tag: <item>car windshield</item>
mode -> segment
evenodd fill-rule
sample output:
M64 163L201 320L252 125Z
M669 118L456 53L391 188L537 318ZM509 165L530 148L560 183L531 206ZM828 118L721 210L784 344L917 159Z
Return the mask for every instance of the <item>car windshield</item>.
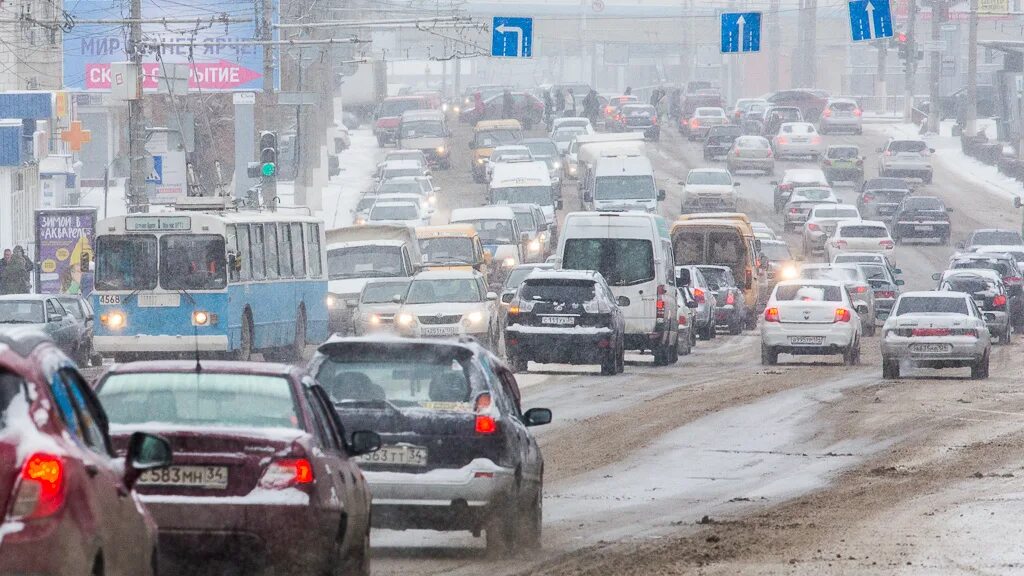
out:
M385 168L382 174L382 180L384 181L401 177L409 177L422 176L423 172L422 168Z
M170 234L160 237L160 283L163 288L170 290L215 290L224 288L227 284L225 238L219 235Z
M513 144L522 139L521 131L508 129L496 129L494 130L488 130L477 132L474 137L477 147L486 148L493 148L502 145Z
M809 284L799 284L797 285L786 285L778 286L775 293L775 300L780 301L821 302L842 302L842 296L840 286Z
M846 226L841 228L841 237L848 238L887 238L888 234L887 229L882 226Z
M792 259L791 253L788 247L785 243L772 243L762 242L762 251L768 260L773 261L782 261Z
M510 220L500 219L482 219L478 220L461 221L458 223L468 223L473 225L477 232L481 240L485 244L514 244L519 241L514 235L513 228Z
M406 300L407 304L460 303L482 302L482 298L477 281L471 278L463 279L424 279L414 280L410 285Z
M814 209L813 218L847 218L856 219L860 217L858 210L854 208L819 207Z
M598 200L654 200L657 196L656 184L654 178L649 175L635 175L633 176L602 176L595 178L596 184L594 198Z
M720 288L731 287L735 287L736 283L731 270L726 268L706 267L701 266L699 269L709 284L710 285L716 285Z
M964 298L960 297L904 296L900 298L895 315L923 313L948 314L952 313L967 315L968 311L967 303Z
M474 253L474 243L472 237L438 237L436 238L423 238L418 242L423 261L429 263L461 263L472 264L477 260Z
M1004 230L986 230L984 231L976 231L971 237L971 245L1021 245L1024 241L1020 233L1014 231Z
M376 205L370 210L369 218L376 221L389 220L418 220L419 214L414 204L403 204L401 205Z
M471 387L468 369L457 359L445 354L432 357L422 354L415 358L408 358L406 354L353 354L354 358L328 357L318 368L316 378L334 402L344 409L345 402L363 402L384 401L397 407L465 412L471 412Z
M397 282L371 282L366 285L361 293L360 302L370 304L390 303L394 301L395 296L404 299L410 285L410 281L401 281Z
M96 243L96 263L95 286L97 290L151 290L157 288L158 266L158 239L152 235L108 235L98 237Z
M538 224L535 220L531 211L524 211L520 212L518 210L515 214L517 223L520 231L536 231L538 228Z
M976 259L956 261L951 264L950 269L967 269L971 268L978 269L988 269L998 271L1002 277L1014 276L1018 275L1016 271L1011 272L1009 264L1003 261L979 259L977 260Z
M556 130L552 136L553 140L557 142L568 142L574 140L578 135L585 134L586 130L582 128L561 128Z
M404 268L401 248L396 246L360 246L356 247L328 249L327 258L328 275L331 280L351 278L384 277L392 277L405 276L406 272Z
M801 198L808 201L821 201L831 199L833 195L832 190L820 188L801 188L793 194L794 201L800 201Z
M799 277L809 279L828 279L845 282L854 281L858 280L859 276L856 270L850 268L828 267L815 267L811 268L801 268Z
M519 149L505 150L497 150L492 153L490 159L491 163L506 162L513 159L533 159L531 154L528 148Z
M552 206L554 201L551 186L512 186L508 187L492 188L491 193L493 202L499 204L536 204L542 206Z
M414 98L416 99L388 100L383 101L380 106L378 117L399 117L404 111L423 109L427 108L427 103L425 99Z
M912 140L895 140L889 143L888 150L893 153L919 153L925 151L927 147L926 143L922 141Z
M687 185L725 185L727 186L732 184L732 176L726 171L720 171L716 170L710 171L698 171L694 170L689 172L686 182Z
M20 324L43 323L45 322L43 302L39 301L19 300L0 300L0 324Z
M531 274L537 267L523 267L514 269L511 271L503 286L503 290L515 289L523 282L525 278Z
M573 238L565 241L562 265L563 269L580 270L593 270L601 273L610 286L626 286L651 281L656 277L652 241L641 239L603 238Z
M189 371L180 373L153 372L145 373L115 373L102 382L98 394L112 425L133 425L145 423L157 423L193 426L261 428L299 428L298 414L290 383L286 378L278 376Z
M445 136L444 126L442 122L434 120L423 121L401 122L400 138L440 138Z
M832 147L827 152L827 157L831 159L841 159L846 160L857 159L859 156L859 149L855 147Z
M535 158L540 158L557 157L559 154L557 147L553 141L531 141L524 144Z
M520 289L520 298L524 300L557 303L579 303L592 301L595 297L595 284L592 280L574 279L527 279Z
M390 180L382 183L377 189L377 195L390 194L422 194L422 187L420 183L416 181L400 181Z

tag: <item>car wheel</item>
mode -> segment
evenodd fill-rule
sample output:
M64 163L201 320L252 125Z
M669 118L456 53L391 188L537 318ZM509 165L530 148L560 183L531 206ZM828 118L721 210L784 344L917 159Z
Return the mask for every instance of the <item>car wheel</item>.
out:
M335 551L330 573L337 576L370 576L370 532L368 527L358 546L358 552L351 554L342 545L343 533L339 535L338 539L335 545Z
M533 496L524 508L519 526L520 531L517 536L517 540L524 549L531 550L539 550L542 546L543 522L543 489L541 484L536 490Z
M855 344L851 344L851 345L844 349L842 354L843 356L843 363L847 366L853 366L855 362Z
M989 373L989 355L987 351L982 359L971 366L971 379L984 379L988 377Z
M692 347L692 343L691 338L688 334L684 340L684 338L680 338L677 343L677 356L685 356L690 354Z
M668 347L667 351L668 355L668 365L673 365L677 363L679 359L679 347L678 342L679 336L677 331L676 344Z
M900 366L898 360L883 358L882 363L882 378L887 380L894 379L898 379L900 376Z
M762 344L761 351L761 365L773 366L778 364L778 352L773 348Z
M503 558L515 550L516 527L519 515L515 506L499 504L491 508L485 529L486 546L487 554L493 558Z
M617 370L619 374L624 373L625 369L624 361L624 357L625 353L624 344L620 344L618 353L617 358Z
M608 349L603 356L600 366L602 375L609 376L617 374L618 362L618 354L616 349Z

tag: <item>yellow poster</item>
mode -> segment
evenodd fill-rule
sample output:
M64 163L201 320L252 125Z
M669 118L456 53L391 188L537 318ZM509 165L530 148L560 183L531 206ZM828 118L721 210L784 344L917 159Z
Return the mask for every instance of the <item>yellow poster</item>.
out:
M1009 0L979 0L978 6L979 13L983 14L988 13L999 13L1004 14L1009 12Z

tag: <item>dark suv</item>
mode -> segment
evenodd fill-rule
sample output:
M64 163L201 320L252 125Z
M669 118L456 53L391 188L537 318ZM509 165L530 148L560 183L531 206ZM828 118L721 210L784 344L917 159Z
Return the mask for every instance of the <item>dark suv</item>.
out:
M886 220L890 218L905 198L911 195L912 190L909 184L903 178L880 177L870 179L863 184L861 192L856 200L856 204L862 218Z
M51 575L106 574L150 575L156 572L157 530L153 520L131 492L144 471L165 467L171 463L171 448L163 438L141 433L132 434L124 462L117 462L111 447L107 415L89 386L67 358L44 333L21 327L0 331L0 536L0 574L47 574Z
M950 227L949 210L939 198L930 196L910 196L905 198L897 208L893 216L890 228L894 241L899 242L906 238L934 238L939 240L941 244L948 245L950 236Z
M505 335L505 343L510 365L518 372L526 371L528 360L547 363L600 364L602 375L613 375L624 371L624 317L613 294L601 274L593 271L557 270L543 271L537 270L524 280L510 304Z
M703 145L703 154L704 160L713 160L718 157L727 155L736 139L744 134L742 128L738 125L724 125L722 126L712 126L709 130Z
M337 411L348 430L370 428L381 434L382 447L361 460L360 466L372 492L372 526L391 529L468 530L477 536L486 531L487 549L498 556L520 547L537 548L541 542L544 463L539 447L528 427L550 423L551 410L537 408L522 412L520 390L512 371L498 358L469 338L455 341L375 338L333 338L320 345L308 368L331 397Z

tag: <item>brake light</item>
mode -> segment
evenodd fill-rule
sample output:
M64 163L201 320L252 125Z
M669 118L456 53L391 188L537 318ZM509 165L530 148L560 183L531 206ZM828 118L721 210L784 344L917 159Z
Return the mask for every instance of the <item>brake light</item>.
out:
M823 165L826 166L831 166L832 162L828 159L824 159L823 161Z
M658 285L657 290L656 313L656 319L663 320L665 317L665 313L666 303L664 297L667 292L665 285Z
M835 312L834 318L834 322L850 322L852 315L849 309L843 308L837 308Z
M820 226L815 223L808 223L807 225L807 229L811 231L820 231Z
M788 144L788 138L783 136L778 136L776 139L777 144L781 144L783 145Z
M836 240L833 244L836 248L843 249L847 248L848 244L848 242L844 240Z
M681 313L678 317L678 324L681 326L685 326L687 323L686 316L682 314Z
M606 106L605 109L605 115L610 115L614 110L615 109L611 106Z
M705 294L704 290L696 287L693 291L694 299L699 303L705 303Z
M875 298L891 299L896 297L896 293L893 291L875 291Z
M1017 284L1022 282L1022 278L1017 276L1010 276L1008 277L1004 277L1003 279L1004 283L1011 284Z
M1001 294L997 295L993 298L992 304L995 306L1005 306L1007 301L1006 296Z
M793 190L793 184L791 183L783 183L778 186L779 191L789 191Z
M617 120L615 121L621 122L625 119L624 118L622 114L617 114L615 118Z
M795 207L791 207L789 212L791 213L789 214L798 214L800 213L800 209Z
M821 136L814 136L812 139L812 144L820 144L822 143L822 139Z
M920 151L920 155L926 157L930 155L930 151L927 148Z
M765 322L780 322L779 316L779 312L778 308L766 308L764 314L764 318Z
M912 330L912 336L922 337L941 336L947 336L951 335L951 330L948 328L917 328Z
M892 152L889 150L885 150L884 155L885 156L892 156Z
M869 203L873 201L874 199L874 195L870 193L865 193L862 198L863 203Z
M725 302L727 305L731 305L735 304L735 297L734 293L730 291L727 296Z
M282 489L297 486L311 484L314 480L313 468L310 461L305 458L278 459L269 465L260 480L260 487L268 489Z
M692 118L690 121L690 125L691 129L695 129L700 127L700 121L696 118Z
M854 115L858 117L862 116L862 110L858 108L855 108L853 112Z
M894 243L892 240L884 239L886 240L881 240L879 243L880 246L886 249L890 249L894 248Z
M767 157L769 158L773 157L773 153L770 148L767 152ZM737 154L738 156L738 151Z
M41 518L51 516L61 509L65 501L65 474L63 460L58 456L42 453L35 453L26 460L22 467L19 484L10 513L11 518Z
M652 120L652 125L657 125L658 123L658 119L655 115L651 120Z
M491 405L491 394L485 393L478 396L475 405L476 418L475 419L475 433L483 435L494 435L497 431L497 424L493 416L483 412L489 412Z
M832 110L827 108L823 111L822 116L825 117L831 117L832 113Z
M855 293L862 294L867 292L867 287L862 285L858 286L856 286L853 291Z

